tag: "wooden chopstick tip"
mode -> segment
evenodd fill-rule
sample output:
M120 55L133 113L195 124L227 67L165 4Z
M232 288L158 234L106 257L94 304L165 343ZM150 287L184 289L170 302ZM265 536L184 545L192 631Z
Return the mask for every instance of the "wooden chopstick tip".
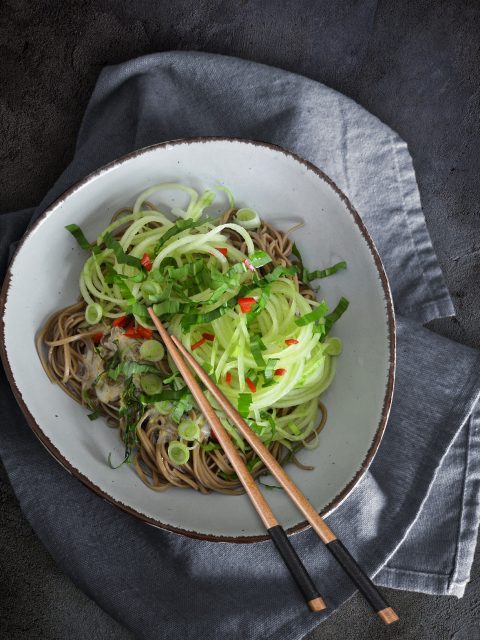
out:
M378 611L378 614L381 619L385 624L389 625L399 620L399 617L391 607L386 607L388 608L383 609L380 611Z
M319 596L307 602L309 607L312 612L318 612L322 611L326 609L326 605L322 597Z

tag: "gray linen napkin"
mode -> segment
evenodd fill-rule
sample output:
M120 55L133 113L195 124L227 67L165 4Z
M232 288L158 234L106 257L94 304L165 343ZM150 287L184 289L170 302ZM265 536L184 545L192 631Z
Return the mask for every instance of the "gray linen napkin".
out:
M102 71L80 130L74 160L37 209L4 216L0 219L0 256L5 265L10 244L67 186L101 165L133 149L164 140L200 135L222 135L266 140L290 148L317 164L344 189L368 226L384 262L392 286L398 321L398 365L393 407L384 439L372 466L356 490L327 520L378 584L461 597L469 576L479 517L480 449L479 415L475 407L480 390L478 353L423 329L422 322L454 313L425 225L411 160L404 142L396 134L349 99L320 84L288 72L237 59L207 54L178 52L150 55ZM165 638L300 638L317 625L322 618L307 611L270 542L242 545L196 541L146 526L99 499L53 461L30 432L2 377L0 453L23 510L54 559L90 597L142 639ZM326 598L330 613L352 594L353 588L311 530L295 535L293 541Z

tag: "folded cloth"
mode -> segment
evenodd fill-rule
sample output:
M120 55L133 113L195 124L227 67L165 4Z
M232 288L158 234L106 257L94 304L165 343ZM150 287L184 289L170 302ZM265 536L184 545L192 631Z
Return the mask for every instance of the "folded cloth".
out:
M3 216L0 220L0 254L5 265L10 243L69 185L103 164L131 150L163 140L201 135L218 135L267 140L290 148L322 168L347 193L368 227L382 257L391 283L397 315L398 349L397 380L389 424L375 460L356 489L327 520L378 584L439 594L462 595L468 579L476 537L479 512L480 454L479 416L476 405L480 390L478 353L426 330L421 324L454 312L424 221L412 163L405 143L391 130L351 100L318 83L287 72L243 60L208 54L179 52L150 55L102 71L81 127L73 161L37 209ZM2 376L0 454L25 515L59 565L95 601L140 638L243 638L247 639L300 638L323 619L308 612L270 542L243 545L198 541L149 527L99 499L52 460L30 432ZM354 592L351 584L310 529L294 536L293 542L326 598L329 614Z

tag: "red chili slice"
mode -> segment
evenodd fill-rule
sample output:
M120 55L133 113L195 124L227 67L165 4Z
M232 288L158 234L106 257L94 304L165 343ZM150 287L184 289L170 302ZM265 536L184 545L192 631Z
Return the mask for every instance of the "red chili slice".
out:
M223 254L226 257L228 254L228 248L224 247L216 247L216 250Z
M95 333L92 337L92 340L95 345L97 345L103 337L103 332L97 332L99 333Z
M274 373L275 376L282 376L286 373L286 369L282 368L279 368L275 370Z
M208 333L203 333L202 335L205 340L210 341L214 341L216 335Z
M251 311L253 305L257 303L256 302L255 298L251 297L243 297L245 298L240 298L238 299L238 303L242 312L243 313L247 313Z
M152 262L148 254L146 253L145 252L141 260L142 267L143 266L147 271L151 271L152 267Z
M227 373L225 378L226 384L230 385L231 384L232 376L231 372L227 372Z
M144 326L139 325L136 330L137 337L148 340L152 337L153 333L151 329L143 327Z
M203 336L200 340L192 345L191 348L192 351L198 348L203 345L206 341L206 340Z
M126 337L131 338L136 338L137 336L137 331L134 324L131 324L126 330L124 334Z
M286 339L285 342L288 346L296 344L300 343L299 342L299 341L295 339Z
M256 391L256 387L252 380L251 379L247 377L245 380L246 383L252 393L255 393Z
M115 327L123 327L125 324L127 320L127 316L122 316L115 319L112 324Z
M245 259L244 258L243 263L247 269L253 272L257 271L256 270L252 263L248 259Z

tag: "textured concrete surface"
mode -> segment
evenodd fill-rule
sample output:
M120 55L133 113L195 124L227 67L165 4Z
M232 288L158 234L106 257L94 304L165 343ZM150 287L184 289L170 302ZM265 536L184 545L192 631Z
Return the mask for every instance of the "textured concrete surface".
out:
M347 94L399 132L408 143L413 156L425 214L457 311L457 318L433 322L433 329L467 344L480 347L480 180L479 125L480 87L480 4L476 1L336 1L197 0L180 1L146 0L124 3L107 0L48 1L3 0L0 15L0 62L3 74L0 89L0 212L15 210L36 204L71 158L81 117L101 67L142 54L171 49L194 49L235 55L290 69L323 82ZM89 600L57 569L23 517L4 473L0 477L0 638L91 640L126 639L132 636ZM463 600L392 591L387 594L402 615L402 622L393 629L385 629L375 621L357 595L310 636L308 640L341 638L347 640L398 638L409 640L475 640L480 638L480 561L478 552L470 584Z

